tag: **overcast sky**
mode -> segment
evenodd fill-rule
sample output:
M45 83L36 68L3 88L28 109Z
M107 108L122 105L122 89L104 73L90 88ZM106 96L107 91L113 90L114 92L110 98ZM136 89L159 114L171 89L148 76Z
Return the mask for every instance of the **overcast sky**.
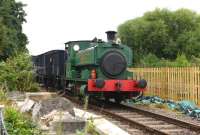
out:
M21 1L26 4L25 10L27 14L27 23L23 24L24 32L28 35L29 43L28 47L30 54L35 55L54 49L63 49L65 42L73 40L89 40L94 38L95 36L104 40L106 39L105 31L110 30L117 30L118 25L126 21L127 20L142 16L145 12L154 10L156 8L167 8L171 10L175 10L181 8L187 8L200 13L200 0L16 0Z

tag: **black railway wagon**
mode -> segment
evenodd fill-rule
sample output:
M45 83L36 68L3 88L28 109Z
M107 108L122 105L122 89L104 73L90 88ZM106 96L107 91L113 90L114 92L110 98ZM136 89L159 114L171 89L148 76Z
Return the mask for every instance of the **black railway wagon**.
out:
M54 50L47 52L43 54L36 56L35 65L37 76L37 81L42 84L43 84L48 88L49 86L52 87L60 89L62 89L62 86L64 86L62 80L64 80L65 59L66 59L65 51L63 50Z
M37 66L34 64L36 64L37 56L32 56L31 60L32 59L33 66Z

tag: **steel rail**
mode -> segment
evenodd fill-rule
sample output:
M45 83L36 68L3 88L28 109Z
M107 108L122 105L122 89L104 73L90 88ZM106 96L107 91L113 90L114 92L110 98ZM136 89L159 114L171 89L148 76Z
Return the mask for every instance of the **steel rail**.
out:
M179 119L173 118L169 116L166 116L162 114L154 113L150 111L141 109L137 107L129 106L122 104L120 104L120 107L128 108L134 112L137 112L141 114L155 118L161 120L165 121L172 124L177 125L184 128L191 130L192 130L199 133L200 135L200 126L196 125L196 124L184 121Z
M166 133L161 131L147 126L136 121L130 119L126 117L121 116L123 115L116 114L106 109L102 109L101 107L98 107L94 105L89 104L89 108L92 109L99 111L101 111L101 113L108 115L115 118L116 119L118 119L122 122L127 123L131 126L133 126L140 129L155 135L170 135Z

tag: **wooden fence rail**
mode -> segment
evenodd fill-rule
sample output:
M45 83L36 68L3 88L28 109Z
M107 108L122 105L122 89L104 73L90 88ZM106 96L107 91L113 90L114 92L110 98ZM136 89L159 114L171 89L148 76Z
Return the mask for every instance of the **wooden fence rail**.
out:
M134 78L137 79L146 79L148 83L148 88L145 94L148 95L154 95L159 96L165 99L172 99L177 101L182 100L191 100L195 102L196 104L200 105L200 67L184 67L180 68L131 68L130 71L134 72Z

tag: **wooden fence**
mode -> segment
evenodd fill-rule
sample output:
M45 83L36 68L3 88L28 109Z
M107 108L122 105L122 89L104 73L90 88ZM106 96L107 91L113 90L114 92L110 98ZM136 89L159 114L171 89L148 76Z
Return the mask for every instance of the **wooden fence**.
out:
M148 87L146 92L144 93L147 95L154 95L159 96L165 99L172 99L177 101L182 100L191 100L195 102L196 104L200 105L200 67L183 67L181 68L134 68L130 69L134 74L134 78L137 79L146 79L148 83Z

